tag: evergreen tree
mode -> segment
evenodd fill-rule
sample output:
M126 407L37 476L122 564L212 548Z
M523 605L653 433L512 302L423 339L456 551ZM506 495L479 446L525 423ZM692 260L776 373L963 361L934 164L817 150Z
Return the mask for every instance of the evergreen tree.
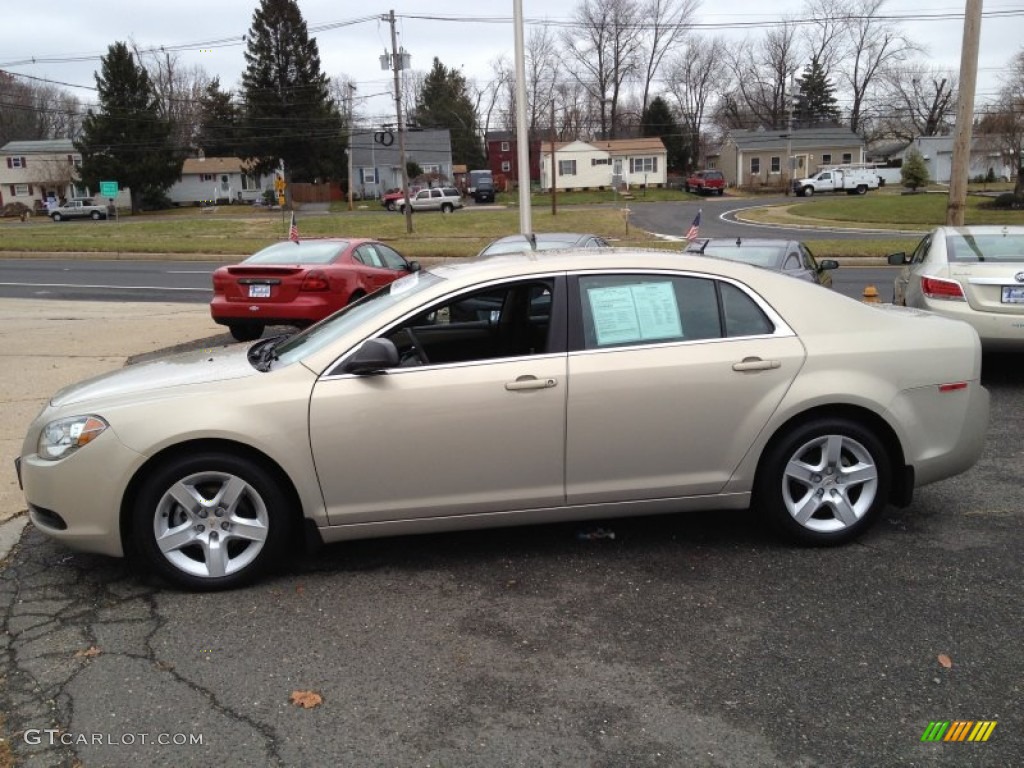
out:
M479 134L475 109L468 93L465 77L455 68L448 69L435 56L431 70L425 77L417 101L415 115L419 126L423 128L446 128L450 131L453 163L464 164L470 169L486 168L485 157Z
M911 148L905 154L901 168L901 180L903 185L913 190L925 186L929 183L929 174L927 166L923 157L916 149Z
M819 60L815 59L804 70L803 77L797 79L798 89L794 111L794 126L802 128L825 124L837 124L840 119L840 113L834 93L835 87L828 77Z
M287 180L310 181L323 177L343 177L345 173L345 129L338 107L330 96L328 78L323 74L316 40L309 38L306 24L295 0L260 0L247 39L246 68L242 76L244 143L246 148L241 154L249 159L255 173L270 173L284 160Z
M667 151L667 158L668 170L675 173L684 173L688 167L690 154L689 144L683 135L681 127L672 114L668 104L662 97L658 96L651 101L641 117L641 136L646 137L658 137L662 139Z
M115 180L122 187L130 187L132 213L139 211L144 198L160 196L180 177L182 156L171 144L171 122L161 117L159 102L145 69L137 64L126 43L118 42L108 48L108 54L101 59L101 73L96 76L100 112L89 111L83 122L82 136L74 145L82 156L82 165L79 171L82 182L95 191L101 180Z
M200 104L199 124L195 144L207 157L229 157L238 156L243 150L240 138L241 124L241 114L239 108L233 103L231 91L221 91L219 78L215 78L207 87Z

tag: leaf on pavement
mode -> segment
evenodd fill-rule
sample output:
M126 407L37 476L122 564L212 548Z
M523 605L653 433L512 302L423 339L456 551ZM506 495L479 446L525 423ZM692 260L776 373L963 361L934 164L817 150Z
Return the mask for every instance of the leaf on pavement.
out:
M90 648L76 651L74 654L74 658L91 658L99 655L103 652L96 646L91 646Z
M951 668L953 664L952 659L948 655L944 654L939 654L937 657L939 664L943 667L947 669Z
M321 705L323 701L320 695L313 691L293 691L290 697L290 701L295 705L307 709L313 708Z

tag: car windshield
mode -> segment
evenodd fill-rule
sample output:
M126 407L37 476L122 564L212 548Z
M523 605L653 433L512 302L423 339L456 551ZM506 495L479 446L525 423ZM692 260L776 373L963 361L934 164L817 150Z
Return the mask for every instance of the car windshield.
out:
M285 363L294 362L318 351L349 332L359 325L386 311L400 301L433 285L443 279L432 272L413 272L364 298L347 306L329 317L291 337L276 347L274 351L276 359Z
M290 265L307 264L326 264L331 262L337 255L348 247L348 241L335 241L324 242L304 241L297 243L290 241L280 242L270 246L245 259L242 263L247 265L260 264Z
M777 268L782 251L776 247L741 246L727 245L721 246L709 245L702 250L702 254L764 267Z
M995 232L982 234L956 233L948 235L946 241L948 260L952 262L1024 262L1024 233Z

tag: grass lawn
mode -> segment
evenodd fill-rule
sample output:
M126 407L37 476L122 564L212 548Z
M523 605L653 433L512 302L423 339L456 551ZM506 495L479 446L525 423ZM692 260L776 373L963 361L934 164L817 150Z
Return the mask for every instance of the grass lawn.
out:
M864 196L832 196L809 203L792 205L788 209L788 213L796 217L861 224L883 228L926 228L943 224L945 220L948 195L935 193L910 195L884 193L878 194L871 193ZM1024 213L1018 211L985 209L980 205L992 201L989 197L971 195L966 199L965 224L1024 224Z

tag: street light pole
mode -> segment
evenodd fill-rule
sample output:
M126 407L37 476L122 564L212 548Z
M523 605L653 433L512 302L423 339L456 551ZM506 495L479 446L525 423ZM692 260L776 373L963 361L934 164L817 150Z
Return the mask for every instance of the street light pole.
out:
M517 149L520 221L521 233L529 239L532 235L532 215L530 190L529 137L527 129L524 36L522 0L514 0L514 31L516 86L516 109Z
M348 82L349 96L348 139L348 211L354 211L353 198L353 142L354 108L354 93L356 89L355 84Z

